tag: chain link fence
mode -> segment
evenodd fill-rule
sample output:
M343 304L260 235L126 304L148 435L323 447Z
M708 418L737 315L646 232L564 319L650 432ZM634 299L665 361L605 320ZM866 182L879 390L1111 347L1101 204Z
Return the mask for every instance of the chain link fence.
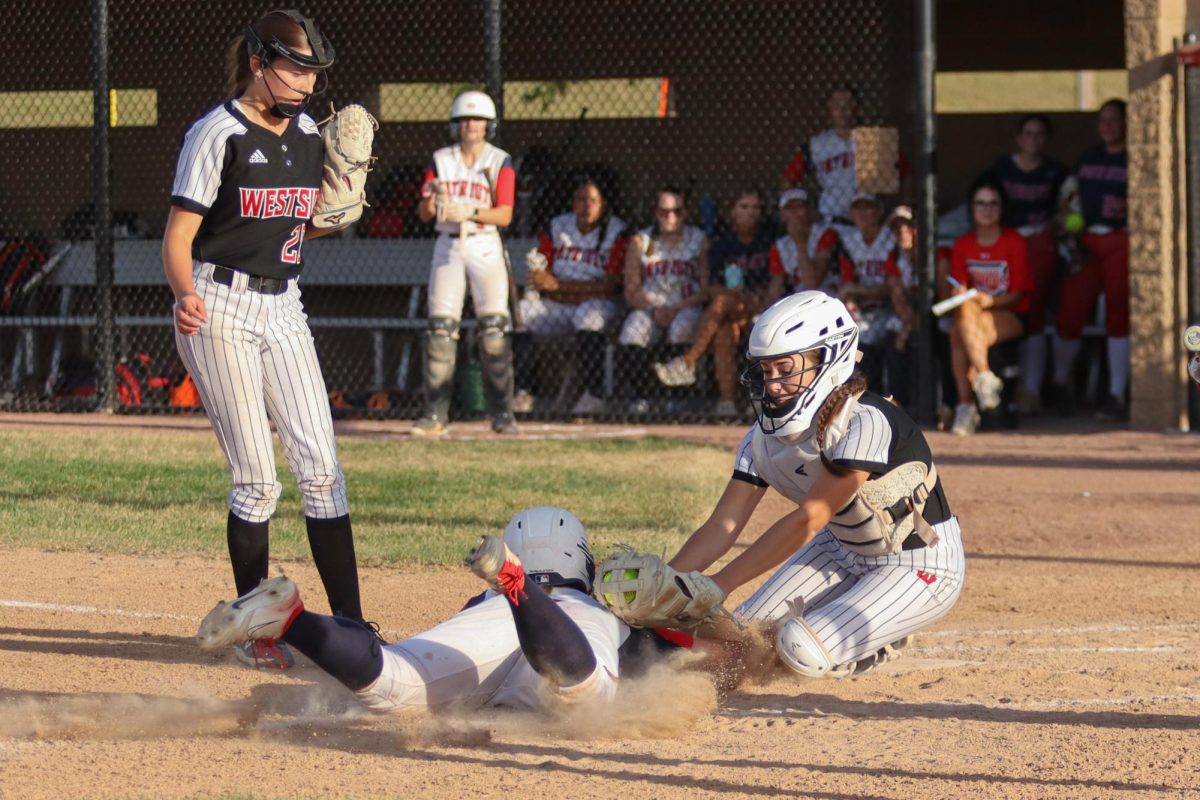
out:
M362 103L379 119L367 214L349 230L305 244L300 284L335 414L413 419L421 413L428 282L437 234L417 213L423 177L435 149L449 144L449 104L465 88L493 93L502 116L492 143L510 153L517 177L512 223L503 233L522 312L513 336L518 419L701 420L748 415L737 380L745 336L756 312L775 296L803 287L835 290L840 280L879 281L892 257L916 280L887 218L920 184L907 162L915 147L913 8L886 0L727 3L711 0L587 3L469 0L430 4L332 0L304 8L338 50L327 90L308 109L319 120L332 104ZM12 53L0 93L0 139L6 158L0 207L0 402L8 410L194 411L196 402L174 347L170 291L163 277L161 243L181 137L191 122L225 98L225 56L234 38L266 9L236 0L76 0L13 6L6 21ZM468 299L451 416L477 418L485 412ZM107 35L108 126L95 126L97 31ZM863 309L879 343L900 331L895 308ZM96 239L97 210L111 218L112 282L105 286L106 235ZM902 393L905 373L880 371L886 388ZM547 269L528 275L529 252L541 250ZM95 175L96 156L108 147L108 175Z

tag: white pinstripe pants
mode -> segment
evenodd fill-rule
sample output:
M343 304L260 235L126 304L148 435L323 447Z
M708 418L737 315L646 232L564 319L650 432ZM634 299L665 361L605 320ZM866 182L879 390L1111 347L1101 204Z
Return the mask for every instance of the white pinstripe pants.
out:
M229 467L233 485L228 504L235 515L250 522L266 521L273 513L282 488L277 477L270 422L274 421L289 465L298 482L306 516L317 518L339 517L348 513L345 481L339 465L327 392L295 280L282 295L266 295L246 290L246 275L236 272L232 288L211 281L212 264L196 263L194 269L195 286L207 309L208 321L193 337L175 333L178 352L193 379Z
M872 559L850 551L826 529L780 567L762 587L738 607L736 614L745 619L776 621L792 613L794 600L803 600L803 619L827 649L835 666L858 660L880 648L928 626L949 612L960 595L966 568L958 519L954 517L933 527L940 539L936 545Z

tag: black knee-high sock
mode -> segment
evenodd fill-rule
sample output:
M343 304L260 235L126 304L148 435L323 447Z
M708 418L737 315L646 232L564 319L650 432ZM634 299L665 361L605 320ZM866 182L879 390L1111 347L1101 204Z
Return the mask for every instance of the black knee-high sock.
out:
M577 331L575 335L577 344L579 367L586 390L594 397L604 397L604 392L606 335L600 332L590 331Z
M281 639L302 653L320 668L352 690L364 689L380 676L383 666L382 645L376 634L359 621L338 617L332 617L303 611L293 621Z
M519 592L518 604L509 599L509 605L513 615L522 651L534 670L561 687L574 686L589 677L596 668L595 656L588 640L578 626L549 595L531 581L526 581L526 591Z
M646 348L634 345L626 345L621 348L620 356L622 375L621 383L626 399L644 398L648 397L652 383L657 383L649 368L649 355Z
M516 391L522 391L533 393L535 378L534 347L531 334L525 331L520 332L514 332L511 336L513 354L514 374L514 386Z
M362 620L362 613L357 570L351 525L349 515L326 519L306 517L307 533L315 564L323 583L334 615L358 620Z
M227 543L233 569L237 594L240 596L254 589L268 574L269 540L269 520L257 523L247 521L238 517L231 510L227 520Z

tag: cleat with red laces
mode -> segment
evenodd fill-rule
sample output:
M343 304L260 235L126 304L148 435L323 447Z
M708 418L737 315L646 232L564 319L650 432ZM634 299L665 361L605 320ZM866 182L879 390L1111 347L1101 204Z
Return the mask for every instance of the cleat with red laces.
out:
M496 591L507 596L517 606L524 592L526 578L522 562L507 546L501 537L491 535L484 535L464 561L471 571L483 580Z

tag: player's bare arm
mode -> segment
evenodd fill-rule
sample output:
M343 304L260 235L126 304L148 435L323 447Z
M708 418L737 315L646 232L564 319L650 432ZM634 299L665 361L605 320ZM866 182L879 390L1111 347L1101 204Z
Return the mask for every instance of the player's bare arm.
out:
M727 553L740 536L752 514L765 493L766 489L736 478L729 481L720 499L710 516L689 538L669 563L674 568L683 572L706 569Z
M163 241L162 253L165 275L176 300L175 313L175 323L179 331L185 335L193 335L208 318L203 301L195 291L193 277L192 244L203 218L200 214L174 206L170 210Z
M814 536L828 524L836 512L846 506L865 483L870 474L864 471L851 470L842 475L827 473L818 478L801 504L795 510L781 518L742 553L712 577L727 595L736 588L780 565L798 550L810 542Z

